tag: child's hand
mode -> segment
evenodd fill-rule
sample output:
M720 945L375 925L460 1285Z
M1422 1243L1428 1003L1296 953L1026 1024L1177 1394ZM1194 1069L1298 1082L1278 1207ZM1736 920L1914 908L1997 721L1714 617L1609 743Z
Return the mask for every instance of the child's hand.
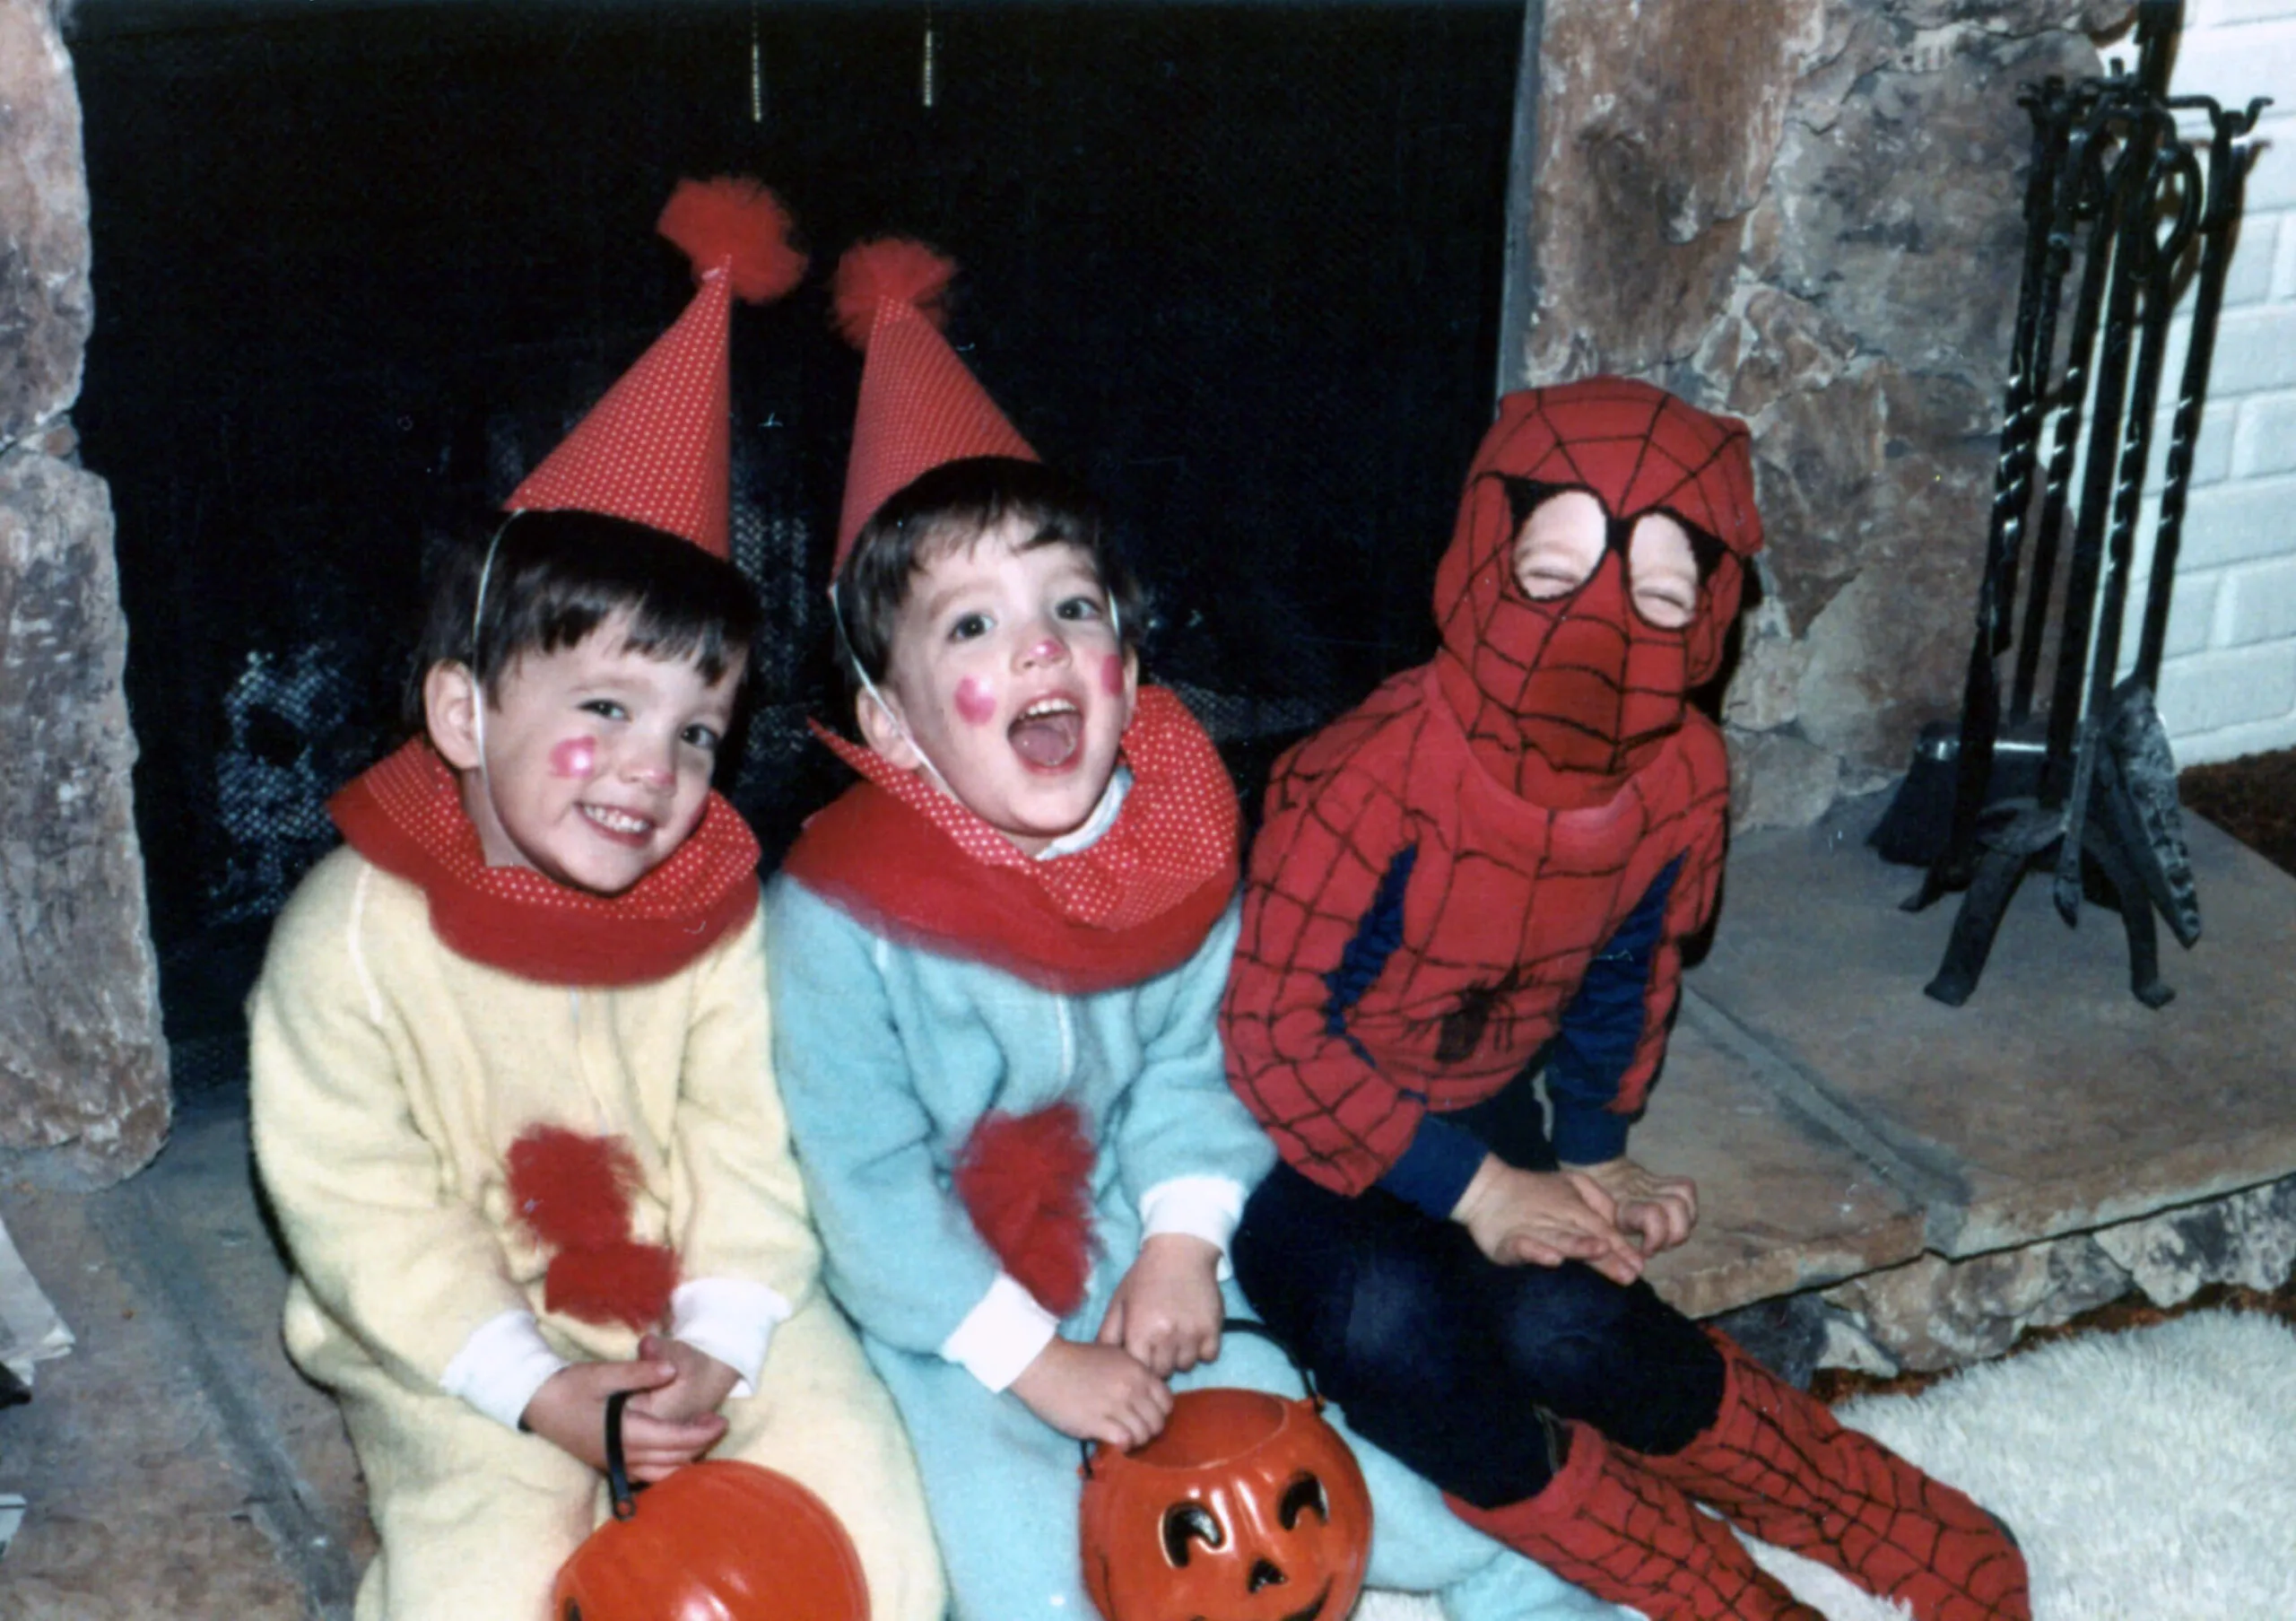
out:
M1689 1178L1655 1173L1625 1155L1601 1163L1566 1168L1595 1181L1615 1203L1617 1227L1637 1242L1644 1257L1653 1256L1685 1242L1698 1217L1696 1184Z
M1529 1172L1509 1165L1488 1155L1450 1216L1466 1228L1486 1257L1502 1266L1526 1264L1555 1267L1569 1259L1579 1259L1622 1285L1640 1276L1644 1258L1619 1230L1614 1202L1596 1181L1576 1172Z
M555 1373L536 1391L521 1417L526 1428L595 1468L604 1470L604 1415L607 1398L618 1391L653 1391L667 1386L677 1378L679 1370L665 1361L578 1363ZM726 1421L714 1414L676 1422L635 1412L634 1402L622 1414L624 1463L631 1479L649 1484L663 1479L683 1464L695 1460L724 1435Z
M1173 1399L1165 1382L1118 1346L1083 1345L1055 1338L1012 1384L1011 1390L1038 1416L1061 1433L1081 1441L1099 1440L1126 1450L1144 1444L1161 1432Z
M1217 1282L1218 1248L1205 1241L1182 1233L1151 1235L1116 1290L1096 1338L1102 1346L1119 1346L1160 1379L1217 1358L1224 1311Z
M666 1385L647 1390L629 1402L627 1411L673 1422L683 1422L717 1413L740 1379L736 1371L684 1342L649 1333L641 1339L639 1348L639 1360L666 1364L676 1369L675 1377Z

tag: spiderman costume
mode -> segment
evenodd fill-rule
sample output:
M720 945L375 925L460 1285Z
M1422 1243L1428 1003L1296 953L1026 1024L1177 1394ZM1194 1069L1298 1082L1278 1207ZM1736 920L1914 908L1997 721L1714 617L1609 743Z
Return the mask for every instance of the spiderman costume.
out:
M1508 397L1474 464L1434 592L1441 649L1277 763L1251 860L1240 939L1222 1012L1231 1085L1274 1138L1283 1162L1252 1197L1233 1245L1239 1281L1363 1434L1442 1486L1459 1516L1605 1597L1662 1617L1812 1617L1689 1501L1695 1497L1934 1621L2028 1617L2023 1563L1997 1523L1664 1304L1645 1282L1620 1285L1584 1264L1500 1265L1453 1216L1487 1160L1531 1172L1617 1159L1659 1067L1679 987L1682 943L1711 917L1726 835L1727 762L1719 731L1689 700L1717 672L1749 558L1761 544L1746 429L1642 383L1605 377ZM1534 589L1533 530L1561 514L1580 518L1584 543L1570 579ZM1683 548L1683 588L1670 614L1650 594L1651 561L1669 536Z

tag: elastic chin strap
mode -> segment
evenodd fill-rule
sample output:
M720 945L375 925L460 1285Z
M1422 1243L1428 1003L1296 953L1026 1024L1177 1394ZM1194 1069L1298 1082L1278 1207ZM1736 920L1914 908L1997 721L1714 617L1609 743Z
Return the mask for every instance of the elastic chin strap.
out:
M879 690L853 648L843 617L839 583L832 580L828 593L839 653L869 699L875 702L895 730L916 754L925 769L944 791L956 797L947 780L909 732L899 713Z
M481 637L486 597L501 537L523 509L512 510L493 533L483 562L475 592L467 667L472 684L474 706L473 728L482 792L490 809L494 809L484 737L484 719L488 699L480 675Z

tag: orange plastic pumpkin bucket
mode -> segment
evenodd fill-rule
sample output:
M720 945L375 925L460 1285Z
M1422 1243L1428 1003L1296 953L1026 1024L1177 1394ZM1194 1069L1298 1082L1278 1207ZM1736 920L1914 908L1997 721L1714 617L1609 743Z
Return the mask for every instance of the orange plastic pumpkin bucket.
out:
M598 1527L561 1569L553 1585L549 1613L553 1621L869 1621L867 1587L857 1552L842 1525L819 1497L794 1479L758 1466L733 1460L707 1460L688 1465L641 1493L628 1481L620 1438L624 1392L609 1399L606 1426L608 1472L615 1517Z
M1146 1445L1128 1452L1101 1445L1088 1453L1079 1511L1084 1586L1106 1621L1343 1621L1360 1596L1370 1547L1371 1505L1361 1468L1344 1438L1321 1415L1321 1400L1309 1382L1305 1399L1292 1399L1243 1388L1211 1387L1178 1394L1164 1429ZM1230 1322L1227 1329L1265 1333L1257 1324Z

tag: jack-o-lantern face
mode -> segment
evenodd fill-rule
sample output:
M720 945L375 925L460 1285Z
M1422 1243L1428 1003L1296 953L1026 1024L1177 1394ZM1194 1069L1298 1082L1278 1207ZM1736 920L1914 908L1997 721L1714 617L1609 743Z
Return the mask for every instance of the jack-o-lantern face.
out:
M739 1460L710 1460L685 1466L631 1500L635 1512L599 1526L559 1571L551 1599L551 1621L868 1621L868 1594L858 1556L844 1528L822 1502L796 1480Z
M1129 1454L1100 1447L1091 1460L1083 1495L1081 1536L1086 1589L1107 1621L1343 1621L1359 1597L1370 1548L1371 1513L1368 1490L1353 1454L1310 1400L1288 1400L1247 1389L1214 1388L1182 1393L1158 1438Z

